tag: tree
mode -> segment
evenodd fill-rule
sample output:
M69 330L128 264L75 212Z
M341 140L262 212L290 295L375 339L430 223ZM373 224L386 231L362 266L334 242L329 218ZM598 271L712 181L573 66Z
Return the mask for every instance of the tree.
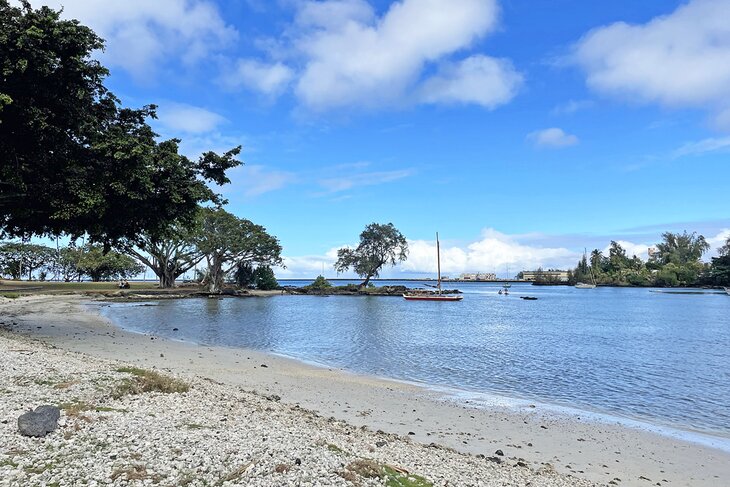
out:
M240 262L235 265L234 279L237 285L242 288L248 288L255 285L256 277L255 270L250 262Z
M70 246L60 249L55 268L58 273L65 282L69 282L81 279L82 275L79 269L79 261L84 250L73 245L68 245Z
M222 288L225 275L237 265L241 263L250 263L257 266L272 266L281 264L281 247L277 238L268 234L263 226L257 225L248 220L239 218L232 214L220 208L205 208L201 210L202 216L201 230L194 240L200 252L204 255L208 265L208 284L210 293L218 293Z
M195 245L195 238L199 231L201 222L199 215L190 225L184 225L179 223L170 225L160 237L149 234L144 234L133 242L127 241L119 247L124 253L137 259L151 269L159 279L159 287L164 288L173 288L177 278L196 266L205 257Z
M726 286L730 286L730 238L729 236L724 245L718 248L718 257L713 257L711 263L709 271L709 280L711 284Z
M278 289L279 285L276 279L273 271L270 266L263 265L265 266L260 266L254 271L254 275L255 285L257 289L262 290L271 290Z
M667 232L662 234L663 241L656 245L658 252L658 260L663 264L672 263L679 266L689 263L698 262L706 251L710 249L710 246L702 235L698 235L694 232L690 234L685 230L682 234Z
M142 233L157 235L172 221L188 221L192 219L198 204L210 200L221 201L205 183L226 184L225 170L240 164L235 158L241 147L220 155L210 152L203 154L196 163L178 153L178 139L159 142L146 120L157 117L154 104L135 110L121 107L119 100L103 85L108 72L91 54L104 48L103 42L92 30L75 20L60 20L60 12L44 7L34 10L26 0L18 7L11 7L7 0L0 0L0 186L0 230L9 236L51 235L70 234L73 238L87 233L91 241L114 242L124 237L133 238Z
M46 246L36 244L7 242L0 245L0 269L4 275L8 275L13 279L18 280L25 276L31 281L35 270L48 266L53 266L56 251Z
M104 280L123 279L131 278L143 271L143 267L131 257L112 250L105 252L103 247L100 245L87 244L82 250L78 257L77 265L77 269L80 274L89 276L92 281L96 282Z
M344 272L352 268L356 274L366 279L359 287L366 287L372 277L378 277L381 270L385 265L393 266L407 259L408 249L406 238L396 229L392 223L384 224L370 223L360 235L360 243L356 249L344 248L338 250L338 259L334 266L337 272Z

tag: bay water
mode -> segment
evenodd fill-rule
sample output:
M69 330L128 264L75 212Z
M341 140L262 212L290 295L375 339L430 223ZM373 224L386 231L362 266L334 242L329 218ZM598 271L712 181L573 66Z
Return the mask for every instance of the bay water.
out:
M308 296L279 296L251 299L196 299L157 301L151 306L138 303L113 303L102 308L102 313L125 330L152 334L200 344L257 349L351 371L460 391L465 395L494 395L570 408L730 439L730 296L718 292L690 290L685 295L641 288L600 288L585 291L565 286L545 287L514 283L508 296L497 294L501 287L495 283L448 283L447 288L458 288L465 294L462 302L412 302L398 297ZM535 296L538 300L522 300L519 296ZM308 284L281 280L281 284ZM394 281L377 285L407 284Z

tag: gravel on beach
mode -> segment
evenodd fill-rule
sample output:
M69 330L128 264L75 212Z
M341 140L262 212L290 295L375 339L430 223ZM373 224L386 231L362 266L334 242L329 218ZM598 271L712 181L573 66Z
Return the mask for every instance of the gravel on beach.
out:
M159 392L124 393L135 378L135 370L122 368L124 364L57 349L32 339L0 331L0 486L117 486L140 485L184 486L309 486L350 485L425 486L528 486L532 487L589 486L592 482L556 473L548 463L535 471L518 458L495 457L491 451L477 456L462 454L437 445L422 445L402 437L355 427L279 401L277 396L267 396L200 377L178 376L172 371L156 371L188 384L188 392L163 393ZM17 417L42 404L59 405L62 411L58 429L41 438L25 437L18 432Z

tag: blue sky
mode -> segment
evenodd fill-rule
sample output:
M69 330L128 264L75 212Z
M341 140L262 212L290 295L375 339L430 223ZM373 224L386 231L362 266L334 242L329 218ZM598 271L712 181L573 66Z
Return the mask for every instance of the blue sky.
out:
M158 103L160 118L152 124L163 137L180 137L187 155L242 145L244 166L231 172L233 183L222 190L230 201L229 210L264 226L281 239L288 268L276 272L281 277L306 277L318 274L323 263L331 270L335 248L356 243L359 232L369 222L392 222L412 241L410 262L384 275L424 275L434 271L433 233L442 235L445 272L513 272L530 266L566 267L587 247L605 248L610 239L620 239L632 253L642 254L664 229L702 232L716 247L730 232L728 207L730 135L730 7L728 0L586 2L579 0L301 0L216 2L212 0L176 0L111 2L73 0L48 2L95 29L108 43L100 58L112 71L107 85L129 106Z

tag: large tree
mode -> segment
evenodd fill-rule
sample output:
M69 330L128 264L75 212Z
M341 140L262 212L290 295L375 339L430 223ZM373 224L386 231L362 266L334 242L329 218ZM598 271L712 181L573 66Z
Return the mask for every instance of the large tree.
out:
M128 241L121 245L120 249L125 253L137 259L151 269L159 279L159 287L164 288L173 288L177 278L196 266L205 256L197 247L194 240L200 231L201 220L199 215L192 224L173 224L160 236L144 234L133 241Z
M218 199L206 183L226 184L225 170L240 163L235 159L240 147L221 155L210 152L193 161L178 153L178 140L160 141L145 120L156 117L153 104L137 110L122 108L119 101L103 84L108 72L91 54L104 48L103 42L92 30L75 20L62 20L59 12L46 7L34 10L26 0L18 7L12 7L7 0L0 0L0 233L16 236L69 234L74 237L86 234L94 241L113 242L125 237L133 238L144 232L157 236L171 221L186 221L192 218L199 203Z
M384 224L370 223L360 235L360 243L356 249L344 248L338 250L338 259L335 264L336 272L344 272L351 268L358 275L364 278L361 287L367 286L371 278L377 277L384 266L389 265L393 266L407 259L408 249L406 238L396 229L392 223Z
M143 267L136 261L132 258L128 256L115 251L104 251L103 246L87 244L80 253L76 264L77 270L80 274L88 276L92 281L96 282L104 280L125 279L131 278L143 271Z
M226 274L237 266L246 263L260 267L280 265L282 261L280 254L282 249L277 238L267 233L263 226L257 225L246 219L239 218L232 214L220 208L203 208L202 213L202 221L200 230L195 239L195 243L200 252L204 255L208 265L208 271L207 280L210 294L221 292Z
M55 260L56 254L55 250L46 246L36 244L8 242L0 245L0 272L5 275L17 280L27 276L30 281L35 271L42 268L49 268L53 266Z

